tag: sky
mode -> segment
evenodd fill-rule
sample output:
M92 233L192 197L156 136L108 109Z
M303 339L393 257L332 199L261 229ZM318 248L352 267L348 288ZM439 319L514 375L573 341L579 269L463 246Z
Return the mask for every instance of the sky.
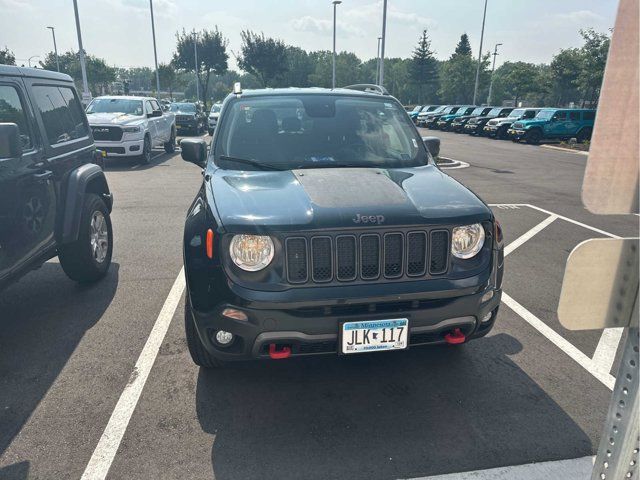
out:
M159 62L169 62L175 49L175 31L218 27L229 40L230 68L236 67L233 53L239 53L241 30L249 29L282 39L285 43L309 50L330 50L332 46L332 6L330 0L153 0ZM505 61L549 62L560 49L581 46L580 28L592 28L604 32L613 27L618 0L488 0L487 16L483 51L492 51L495 44L500 43L497 65ZM483 0L389 0L385 57L409 57L423 29L427 29L437 58L444 59L449 57L462 33L468 33L475 56L478 51L482 21ZM78 0L84 49L89 53L105 59L108 64L122 67L143 66L153 67L153 48L148 0ZM72 0L0 0L0 48L6 46L16 54L18 65L26 64L29 57L38 55L42 58L53 49L51 33L47 26L54 26L59 52L78 49ZM375 57L382 24L382 0L344 0L337 8L337 51L352 51L364 60Z

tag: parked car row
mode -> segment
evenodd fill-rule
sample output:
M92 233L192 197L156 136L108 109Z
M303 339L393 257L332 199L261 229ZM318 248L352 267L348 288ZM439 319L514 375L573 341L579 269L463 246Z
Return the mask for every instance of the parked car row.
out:
M566 140L574 138L581 143L591 138L596 111L591 109L531 108L519 108L491 106L456 105L428 105L417 106L408 113L417 126L426 128L500 139L510 139L516 142L523 140L530 144L537 144L545 140Z

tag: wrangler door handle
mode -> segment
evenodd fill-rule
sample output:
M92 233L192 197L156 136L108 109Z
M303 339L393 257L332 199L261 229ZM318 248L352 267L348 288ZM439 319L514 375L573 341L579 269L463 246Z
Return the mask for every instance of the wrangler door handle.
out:
M45 172L37 173L33 174L33 178L35 179L36 183L46 183L53 176L53 172L51 171L43 171Z

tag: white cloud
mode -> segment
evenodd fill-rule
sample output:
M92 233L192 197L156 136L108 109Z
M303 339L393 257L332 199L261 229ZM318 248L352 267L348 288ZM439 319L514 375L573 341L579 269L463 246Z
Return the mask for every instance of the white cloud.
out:
M358 21L370 23L380 24L382 20L383 1L376 2L367 4L346 10L345 15L354 21ZM388 5L387 16L387 21L398 21L407 26L413 26L430 27L435 26L436 22L432 19L425 17L413 12L405 12L392 5Z
M18 9L22 10L31 11L35 8L26 0L0 0L0 8L5 9L9 9L13 10Z
M324 35L325 34L331 34L333 30L333 20L319 19L308 15L290 21L290 24L293 29L299 31ZM364 30L350 23L337 21L337 30L339 34L347 36L365 36Z
M592 11L588 10L578 10L580 11L575 11L563 13L557 13L552 16L553 20L557 21L559 23L581 24L580 25L587 23L599 24L601 22L606 19Z

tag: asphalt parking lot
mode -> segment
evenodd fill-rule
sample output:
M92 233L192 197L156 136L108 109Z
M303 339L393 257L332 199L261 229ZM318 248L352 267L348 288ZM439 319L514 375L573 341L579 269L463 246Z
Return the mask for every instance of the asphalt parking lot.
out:
M112 268L105 281L83 288L68 280L54 259L7 289L0 298L0 478L108 478L325 479L332 478L375 479L413 478L537 462L582 458L595 454L613 383L618 332L570 332L561 327L555 314L567 255L578 243L592 237L638 235L638 217L603 217L590 214L580 203L580 189L587 156L527 145L439 132L444 156L469 163L469 167L447 171L490 203L505 231L507 254L503 301L496 326L489 336L459 348L439 347L344 358L331 357L237 364L218 371L198 370L189 357L183 331L182 232L185 213L202 180L199 169L174 155L157 152L151 165L139 166L123 161L109 161L106 174L115 198L113 217L115 243Z

